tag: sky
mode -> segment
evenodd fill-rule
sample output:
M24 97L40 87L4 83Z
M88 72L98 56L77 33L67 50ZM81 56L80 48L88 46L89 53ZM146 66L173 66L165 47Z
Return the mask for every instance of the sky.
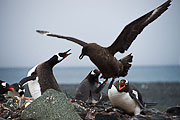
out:
M63 52L69 49L71 49L72 54L63 61L57 66L66 66L70 67L79 66L94 66L87 56L80 60L78 58L81 52L82 47L74 43L61 39L44 36L36 33L36 29L44 30L63 35L77 38L89 43L95 42L105 47L110 46L114 41L126 25L143 15L157 7L166 1L166 0L117 0L43 0L27 0L29 1L21 0L0 0L0 67L27 67L34 66L47 60L55 54L59 52ZM180 0L173 0L171 5L168 10L152 23L148 25L136 39L127 51L124 54L116 53L117 60L128 54L132 53L134 57L132 65L141 65L145 66L156 65L180 65L180 13L179 15L180 7Z

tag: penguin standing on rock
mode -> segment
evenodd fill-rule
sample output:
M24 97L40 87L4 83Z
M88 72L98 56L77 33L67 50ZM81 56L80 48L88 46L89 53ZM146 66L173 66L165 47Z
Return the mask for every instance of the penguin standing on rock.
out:
M108 96L110 101L114 107L118 107L125 111L126 113L130 114L139 115L142 110L144 107L144 103L142 99L142 97L139 91L126 80L124 79L120 80L122 81L117 80L119 81L114 82L114 84L110 83L110 85L108 91Z
M71 50L69 50L63 53L58 53L52 57L48 60L41 64L37 65L34 67L29 71L27 76L30 76L35 73L37 75L36 79L28 82L28 85L29 91L32 97L35 99L42 95L47 89L54 89L58 91L61 91L57 82L54 76L53 71L53 67L58 63L65 59L67 56L71 54L71 53L68 52Z
M96 68L95 70L92 70L87 76L80 84L80 85L77 90L75 97L75 99L84 101L85 102L90 103L94 103L94 104L99 102L102 98L102 94L101 90L103 89L98 89L100 84L99 85L99 81L98 78L100 74L100 70L99 72Z

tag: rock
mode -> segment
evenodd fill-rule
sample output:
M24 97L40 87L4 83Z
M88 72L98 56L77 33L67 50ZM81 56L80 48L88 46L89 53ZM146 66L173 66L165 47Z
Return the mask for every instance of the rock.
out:
M80 101L75 100L71 100L72 104L79 107L76 107L76 110L81 117L82 118L85 120L180 120L180 115L171 114L169 113L161 112L158 110L154 108L145 108L140 115L136 116L127 114L122 110L118 108L112 107L111 103L105 102L103 104L95 105L87 105L84 103ZM177 107L175 108L170 109L171 113L175 111L176 114L178 114L179 107L178 109Z
M97 115L96 113L95 120L119 120L119 118L118 114L114 113L108 114L102 114L98 113Z
M22 119L25 120L46 120L44 119L49 120L81 120L80 116L76 113L72 104L67 98L64 93L56 91L57 90L49 89L43 95L38 98L26 108L22 115Z
M168 108L166 112L173 115L180 115L180 107L170 107L172 108Z
M85 118L87 113L88 113L87 109L84 107L78 104L73 104L75 108L75 111L82 117L80 118Z

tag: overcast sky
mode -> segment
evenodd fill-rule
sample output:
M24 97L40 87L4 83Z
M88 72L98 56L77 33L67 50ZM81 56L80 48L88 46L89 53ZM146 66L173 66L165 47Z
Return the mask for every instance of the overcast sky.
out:
M106 47L112 44L116 38L125 26L134 20L145 14L165 2L167 0L88 0L90 1L84 0L0 0L0 67L20 67L33 66L43 62L58 52L63 52L71 48L72 55L68 57L61 63L57 66L93 66L88 57L85 57L81 60L78 58L81 52L81 46L65 40L44 36L35 32L37 29L44 30L63 35L75 37L89 43L90 42L95 42ZM176 65L180 64L180 0L173 0L171 5L168 10L152 23L146 27L140 35L136 39L125 54L117 54L118 59L132 52L134 56L133 65Z

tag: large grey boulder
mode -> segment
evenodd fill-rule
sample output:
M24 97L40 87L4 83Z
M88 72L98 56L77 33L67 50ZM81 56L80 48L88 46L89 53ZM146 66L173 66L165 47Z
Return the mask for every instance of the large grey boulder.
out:
M81 120L80 116L76 113L72 104L68 99L64 93L56 91L57 90L49 89L41 96L35 100L27 107L23 113L21 118L24 120Z

